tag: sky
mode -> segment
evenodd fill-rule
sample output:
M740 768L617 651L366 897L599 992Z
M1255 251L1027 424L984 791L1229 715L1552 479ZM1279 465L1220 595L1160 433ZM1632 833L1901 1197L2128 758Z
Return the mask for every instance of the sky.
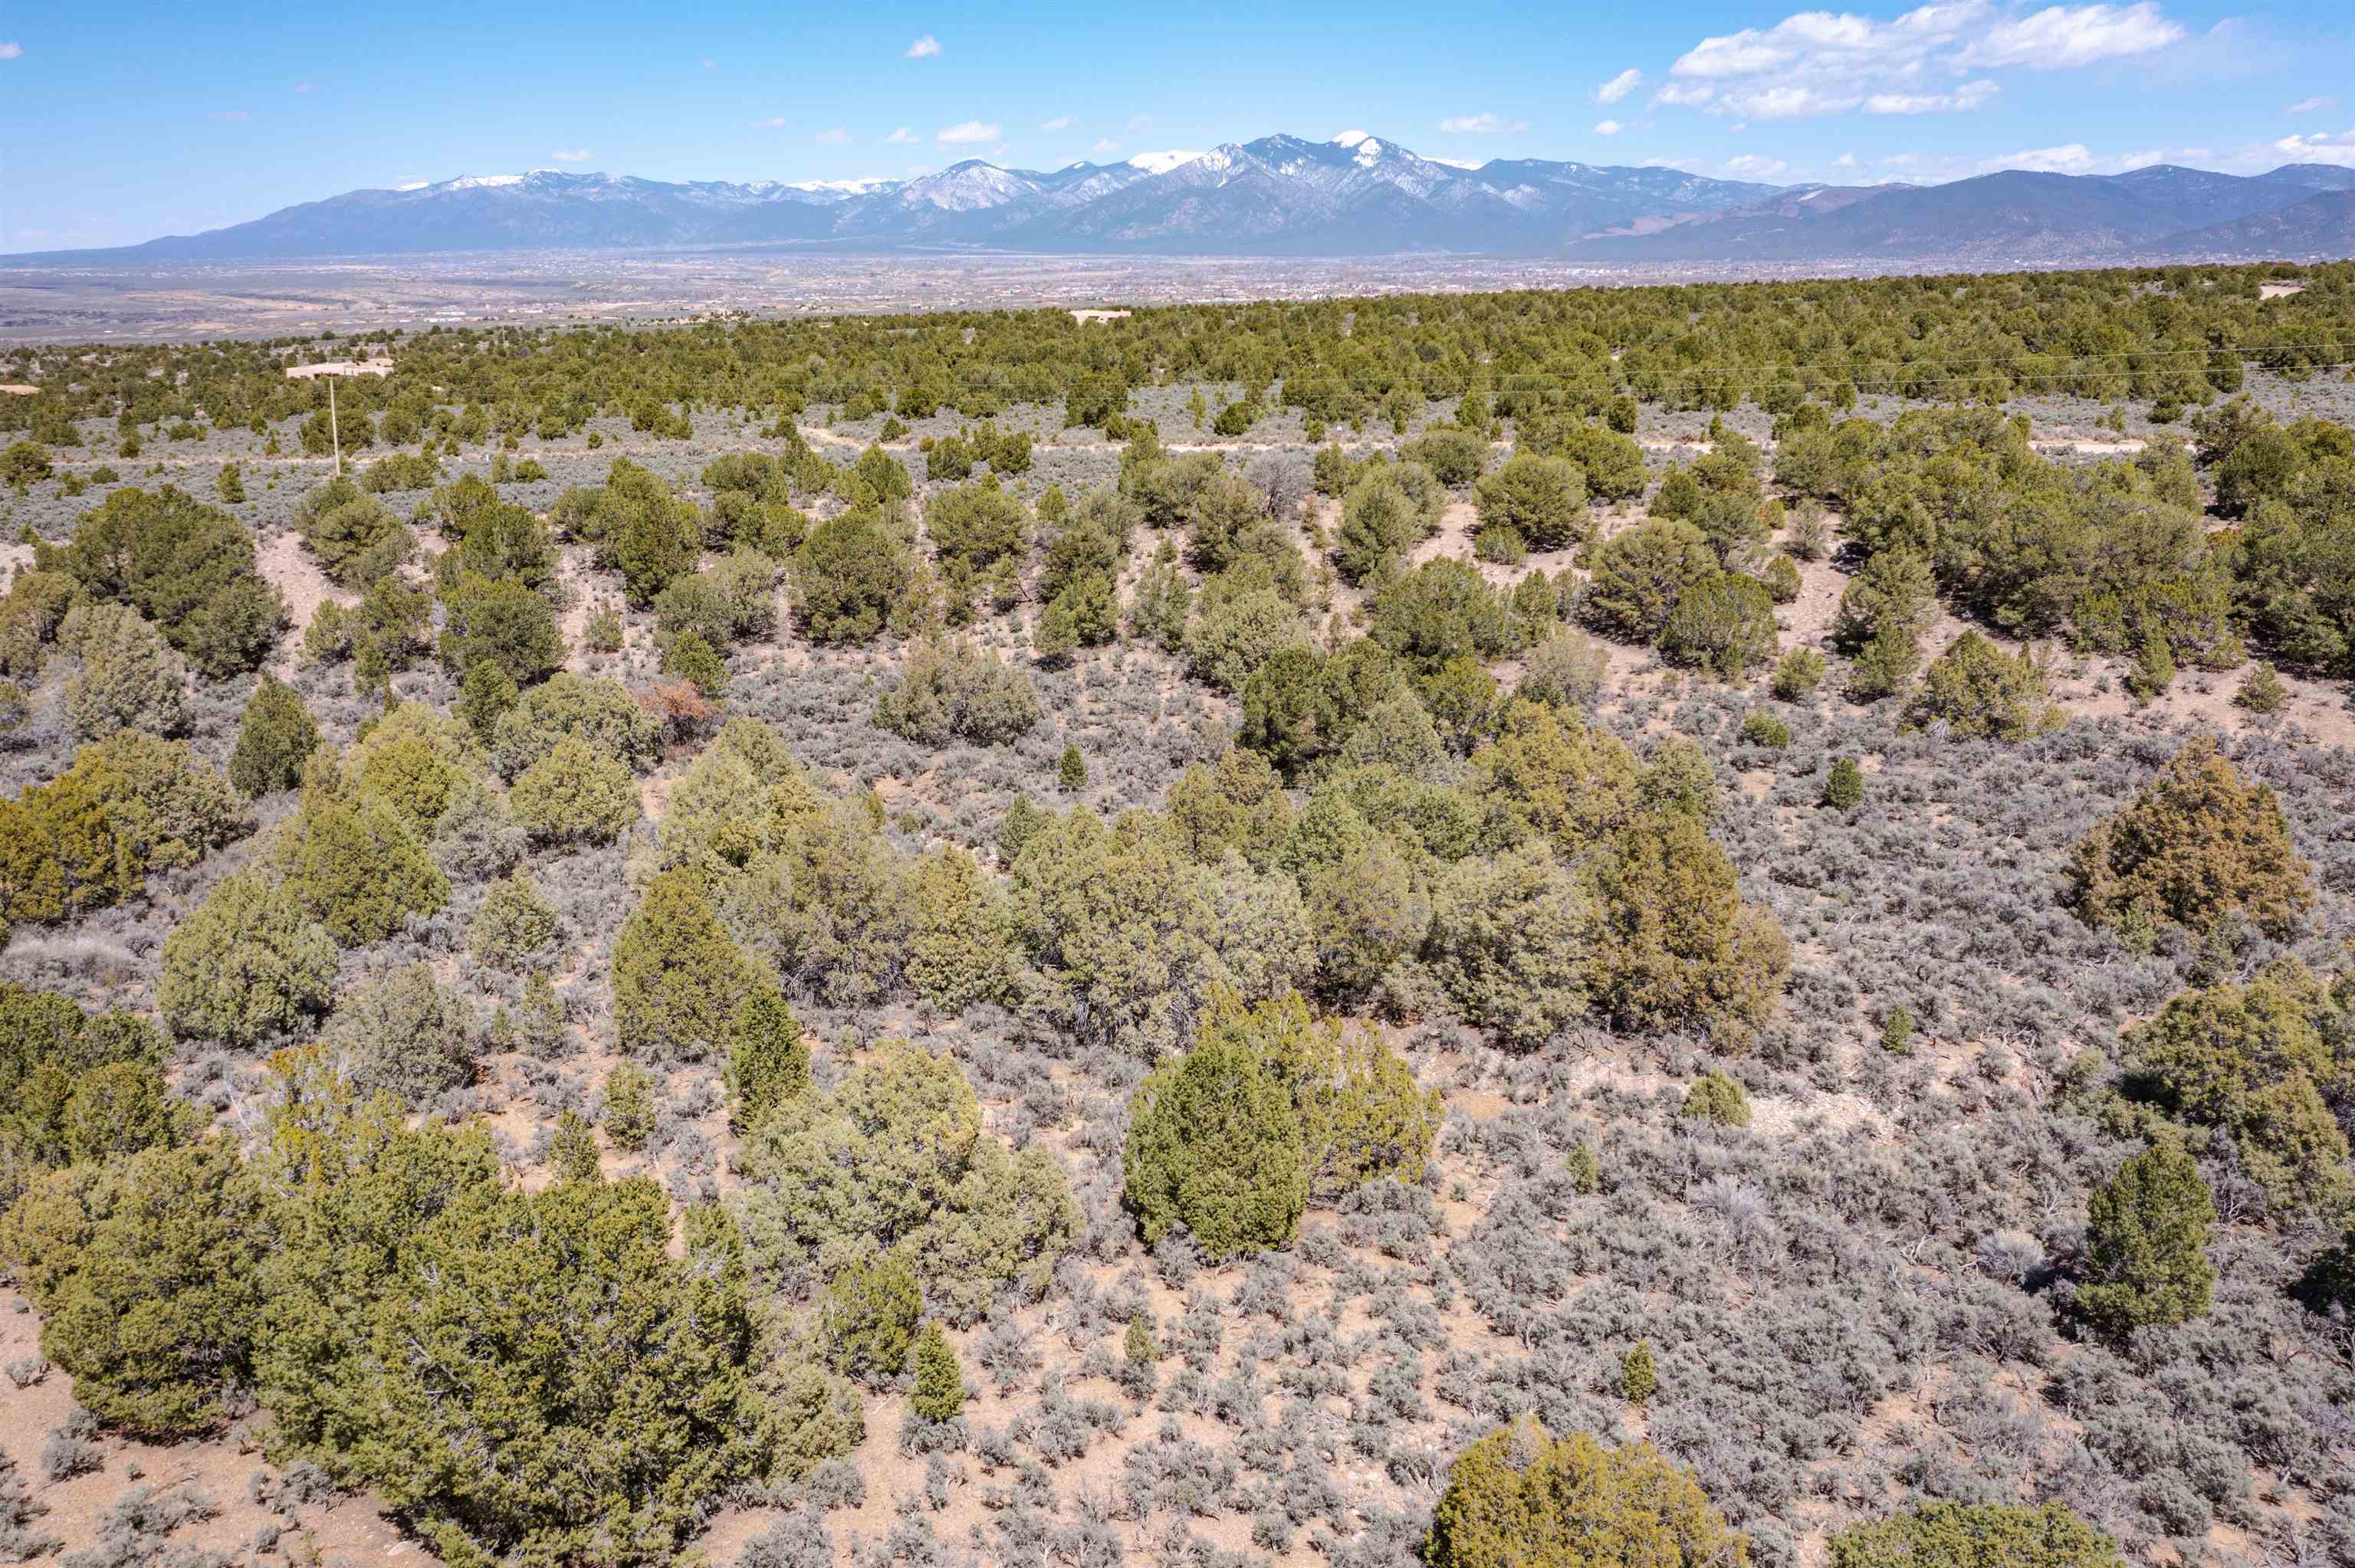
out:
M2009 167L2105 174L2159 161L2250 174L2295 161L2355 164L2355 9L2341 0L2264 0L2243 11L2166 0L2061 5L1955 0L1908 11L1795 12L1783 5L1708 4L1578 12L1526 4L1389 5L1380 0L1145 7L1003 0L992 6L549 5L350 6L186 0L172 5L11 0L0 8L0 251L99 247L216 228L351 189L551 167L681 180L903 178L972 156L1029 169L1199 150L1280 132L1322 140L1355 129L1437 158L1538 157L1615 164L1664 164L1703 174L1782 183L1950 179Z

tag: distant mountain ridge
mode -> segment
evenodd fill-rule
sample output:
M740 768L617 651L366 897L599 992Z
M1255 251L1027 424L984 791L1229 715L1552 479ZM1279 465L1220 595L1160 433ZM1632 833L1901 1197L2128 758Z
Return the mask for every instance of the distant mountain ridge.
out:
M2329 165L2286 165L2258 176L2238 176L2169 165L2155 165L2111 176L2006 171L1932 186L1800 187L1640 236L1597 238L1580 242L1571 253L1596 261L1625 263L1739 260L1760 262L1865 261L1932 257L1982 263L2277 255L2292 259L2350 255L2342 228L2335 240L2328 219L2268 223L2264 220L2355 187L2355 170Z
M1670 168L1501 158L1475 167L1424 157L1391 141L1354 133L1322 143L1283 134L1219 147L1174 164L1156 158L1033 172L970 160L905 181L683 183L549 170L346 193L220 229L109 250L16 255L7 262L243 260L515 249L610 249L794 244L883 252L956 247L1084 254L1368 256L1410 253L1543 257L1607 264L1879 262L1914 258L1988 263L2264 254L2301 259L2350 254L2349 204L2355 169L2293 164L2249 177L2159 164L2112 177L2006 172L1936 185L1781 186L1702 176Z

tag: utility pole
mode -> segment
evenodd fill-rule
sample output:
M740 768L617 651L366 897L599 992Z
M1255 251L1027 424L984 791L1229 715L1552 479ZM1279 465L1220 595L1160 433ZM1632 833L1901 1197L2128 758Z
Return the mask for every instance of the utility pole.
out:
M340 454L339 429L336 409L336 397L335 393L336 376L332 373L326 376L329 382L331 410L331 441L334 451L334 471L336 477L340 478Z

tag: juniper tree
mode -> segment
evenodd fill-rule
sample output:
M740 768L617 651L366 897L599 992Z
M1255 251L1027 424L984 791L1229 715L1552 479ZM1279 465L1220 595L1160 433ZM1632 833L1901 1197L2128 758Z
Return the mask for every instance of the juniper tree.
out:
M1005 1001L1012 993L1011 936L1002 897L970 853L956 846L946 846L925 856L915 867L911 885L915 906L906 972L909 981L927 1002L945 1012L957 1013L976 1003Z
M632 1061L617 1062L606 1075L599 1120L610 1140L622 1151L635 1153L644 1150L655 1121L652 1080L644 1069Z
M915 1341L913 1351L915 1384L911 1396L911 1409L923 1420L940 1424L954 1420L962 1413L965 1396L962 1368L955 1351L937 1320L928 1320Z
M361 1093L387 1093L409 1107L417 1107L442 1091L471 1081L484 1042L472 1005L442 984L429 965L415 964L369 980L340 1000L322 1035Z
M872 1383L897 1376L902 1370L916 1337L922 1299L916 1277L906 1258L892 1251L869 1263L856 1263L841 1271L828 1285L820 1310L824 1334L837 1372Z
M256 871L248 870L226 878L165 940L157 993L158 1010L176 1035L246 1048L294 1029L304 1020L325 1010L335 977L337 958L333 938L297 902Z
M165 736L185 732L190 717L186 662L128 605L101 601L80 606L68 614L59 631L59 646L80 658L82 666L66 680L60 696L69 728L79 739L100 739L128 728Z
M777 1105L806 1092L809 1085L809 1054L801 1025L782 994L766 983L756 983L748 991L730 1020L725 1082L730 1128L741 1133L762 1121Z
M550 1135L546 1160L547 1167L558 1181L591 1181L601 1179L600 1156L593 1128L576 1112L569 1108L560 1112Z
M1300 1119L1284 1084L1267 1074L1252 1045L1231 1032L1213 1031L1178 1060L1151 1074L1133 1097L1129 1132L1122 1160L1124 1198L1148 1246L1182 1223L1207 1254L1218 1259L1290 1243L1306 1199L1308 1181Z
M1739 1083L1722 1073L1710 1073L1692 1082L1678 1113L1681 1118L1732 1127L1748 1127L1751 1119L1751 1108L1745 1093Z
M2343 1075L2331 1043L2347 1035L2350 1022L2343 1002L2302 964L2291 959L2272 963L2244 984L2222 983L2189 991L2169 1001L2157 1017L2127 1032L2123 1042L2127 1064L2155 1089L2161 1104L2188 1122L2229 1132L2250 1177L2264 1191L2269 1204L2287 1213L2334 1208L2348 1191L2348 1142L2329 1107L2328 1098L2341 1092Z
M650 1179L567 1182L446 1210L402 1249L400 1265L368 1315L384 1372L363 1390L366 1438L346 1461L352 1478L374 1486L447 1561L487 1561L507 1554L550 1563L600 1556L621 1564L667 1562L728 1489L759 1477L812 1436L809 1406L771 1405L755 1382L762 1341L740 1244L724 1212L688 1210L683 1258L672 1256L670 1201Z
M2159 1142L2125 1162L2114 1178L2095 1190L2089 1203L2088 1257L2093 1281L2079 1288L2077 1301L2096 1323L2121 1338L2147 1326L2181 1323L2207 1313L2216 1274L2204 1251L2216 1215L2211 1196L2193 1157L2170 1142Z
M1454 1462L1422 1551L1429 1568L1627 1568L1670 1563L1748 1568L1748 1542L1730 1529L1691 1475L1643 1442L1608 1449L1582 1431L1554 1440L1533 1417L1524 1415L1472 1444Z
M1787 651L1777 662L1771 684L1774 696L1785 702L1801 701L1812 695L1821 683L1826 665L1823 656L1814 649L1802 647Z
M496 717L487 744L499 773L511 780L548 756L564 738L577 738L620 761L632 770L644 770L655 762L661 742L661 722L635 700L621 681L583 677L561 671L525 694Z
M1528 842L1492 856L1471 856L1439 869L1433 881L1431 923L1422 956L1423 970L1455 1015L1511 1048L1534 1049L1586 1011L1584 948L1595 916L1592 895L1545 844Z
M1735 1044L1746 1043L1774 1012L1790 971L1790 944L1769 908L1742 900L1733 863L1690 813L1674 810L1642 813L1610 841L1588 869L1597 917L1587 969L1587 986L1594 1007L1624 1029L1697 1028Z
M1538 551L1557 550L1582 542L1587 531L1587 484L1578 465L1561 458L1518 452L1476 485L1475 503L1482 527L1508 526L1516 529ZM1476 459L1471 471L1477 473Z
M2233 697L2234 705L2248 712L2262 716L2278 713L2287 705L2288 692L2271 662L2259 662L2253 664L2248 674L2243 678Z
M395 807L375 795L352 799L306 789L304 805L287 823L272 852L282 874L283 895L346 948L365 946L390 936L410 916L430 914L448 903L451 885Z
M470 666L464 676L455 715L485 745L493 740L498 720L516 706L519 696L517 682L506 668L494 661L481 660Z
M1688 588L1721 575L1721 568L1714 551L1699 531L1687 523L1667 519L1657 515L1608 539L1595 548L1592 582L1581 610L1588 623L1605 635L1624 641L1647 644L1657 640Z
M78 523L71 543L56 557L59 567L77 583L87 599L136 609L201 675L218 681L253 669L267 658L285 620L283 599L257 571L253 534L231 515L165 484L153 496L137 489L118 490Z
M2041 1506L1937 1500L1926 1502L1891 1518L1855 1524L1830 1536L1830 1568L2126 1568L2126 1560L2112 1539L2091 1527L2063 1504L2051 1501Z
M1626 1353L1623 1361L1620 1383L1621 1392L1627 1401L1639 1406L1647 1404L1658 1385L1652 1351L1647 1340L1638 1340Z
M698 1061L722 1046L736 1009L757 980L753 967L730 938L713 911L701 876L692 869L679 868L655 876L615 938L611 969L615 1029L624 1052Z
M2137 906L2152 918L2178 922L2200 931L2235 912L2275 937L2286 936L2314 900L2309 867L2290 843L2286 823L2268 786L2245 780L2210 736L2188 741L2162 772L2131 803L2100 822L2072 849L2072 895L2081 915L2094 925L2113 925Z
M237 741L227 768L229 780L250 797L291 789L300 783L305 760L320 743L320 731L299 694L274 676L265 672L241 715Z
M1965 738L1992 737L2016 743L2059 726L2062 716L2049 699L2046 676L2027 650L2008 656L1977 630L1966 630L1930 664L1922 687L1906 708L1905 723L1917 727L1942 722L1953 735Z
M1843 810L1851 810L1860 802L1863 791L1862 772L1855 758L1843 757L1836 759L1828 772L1818 802L1828 809Z
M1507 706L1497 739L1473 754L1469 789L1489 814L1488 838L1505 843L1533 835L1542 837L1565 854L1577 854L1626 824L1636 810L1638 772L1635 758L1615 736L1583 721L1577 713L1518 700Z
M1035 1300L1084 1226L1067 1178L1050 1152L1036 1142L1015 1155L982 1130L979 1105L954 1058L931 1056L901 1040L884 1041L830 1093L808 1092L783 1100L745 1132L736 1160L748 1186L741 1203L753 1254L762 1269L805 1288L890 1250L919 1268L932 1309L951 1324L971 1323L1008 1287Z
M123 1160L79 1165L37 1178L0 1233L27 1294L42 1314L41 1351L75 1380L75 1399L101 1419L142 1436L168 1440L201 1433L227 1418L239 1387L250 1378L261 1306L257 1269L267 1246L262 1192L229 1139L216 1139L184 1147L152 1149Z
M557 914L526 868L519 866L487 890L467 933L468 950L477 959L498 969L519 973L533 968L554 949L560 931Z
M1142 1313L1134 1313L1128 1319L1124 1340L1124 1358L1130 1366L1150 1366L1157 1363L1162 1353L1147 1318Z

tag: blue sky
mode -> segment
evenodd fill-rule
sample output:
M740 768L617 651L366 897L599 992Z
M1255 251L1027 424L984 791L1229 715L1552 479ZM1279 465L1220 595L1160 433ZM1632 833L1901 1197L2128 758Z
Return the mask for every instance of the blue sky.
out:
M1209 146L1280 131L1319 138L1359 128L1430 155L1473 163L1501 155L1653 164L1778 182L1950 178L2007 166L2105 173L2159 160L2248 173L2295 161L2355 164L2355 24L2344 1L2280 0L2239 12L2168 1L2051 5L1958 0L1909 11L1795 12L1786 5L1702 4L1586 16L1530 5L1354 3L1135 7L1009 3L991 7L444 5L357 7L186 0L172 5L13 0L0 10L0 251L116 244L217 227L352 188L550 167L681 178L806 180L906 175L972 155L1029 168Z

